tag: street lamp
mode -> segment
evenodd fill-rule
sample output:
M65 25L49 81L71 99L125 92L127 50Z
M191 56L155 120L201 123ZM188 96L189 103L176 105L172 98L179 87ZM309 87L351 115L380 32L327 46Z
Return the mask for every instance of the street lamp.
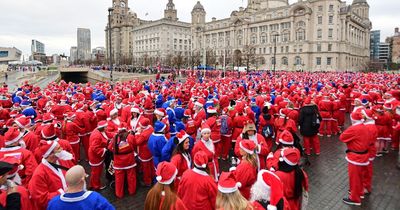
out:
M109 14L108 19L108 33L109 49L109 57L110 73L110 80L112 83L113 79L113 73L112 56L112 51L111 34L111 15L114 9L113 8L109 8L108 10Z
M273 71L275 75L276 67L276 59L277 43L277 37L279 37L279 34L275 34L274 37L274 52L273 63L274 61L273 66Z

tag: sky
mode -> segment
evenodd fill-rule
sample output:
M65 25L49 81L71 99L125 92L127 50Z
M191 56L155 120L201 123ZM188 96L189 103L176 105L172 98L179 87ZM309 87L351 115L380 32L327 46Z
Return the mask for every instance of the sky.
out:
M23 51L23 55L29 55L31 40L35 39L44 43L46 52L49 55L56 53L69 55L70 46L76 46L77 27L88 28L91 30L92 48L105 45L105 34L104 30L107 23L107 10L112 4L112 0L0 0L1 15L0 22L0 46L5 47L15 47ZM381 30L381 42L387 37L393 35L395 27L400 27L400 4L399 0L368 0L370 7L370 19L373 25L373 30ZM161 19L168 0L129 0L128 4L131 10L137 14L139 18L147 20ZM229 17L233 10L237 10L241 6L245 7L247 4L247 0L200 0L207 13L206 17L208 21L213 17L219 19ZM191 10L198 0L174 0L175 6L178 11L178 18L182 21L190 22L191 16ZM288 0L291 4L298 0ZM346 2L350 4L352 0Z

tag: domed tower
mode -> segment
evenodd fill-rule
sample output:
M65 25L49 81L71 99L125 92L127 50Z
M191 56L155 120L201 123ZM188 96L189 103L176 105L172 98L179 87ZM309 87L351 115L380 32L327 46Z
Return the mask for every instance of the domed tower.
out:
M177 10L175 8L175 4L174 6L173 0L169 0L167 4L166 9L164 11L164 18L167 19L176 21L178 20L177 15Z
M199 0L194 7L191 13L192 17L192 49L195 50L200 50L203 46L204 48L202 40L205 27L206 19L205 21L206 16L206 12L202 4L201 4Z
M368 5L367 0L353 0L352 5L352 11L353 11L359 16L364 19L369 19L369 3Z
M203 6L200 2L201 1L197 1L196 5L193 8L192 13L191 11L192 19L192 24L195 25L204 25L205 23L205 19L206 13Z
M261 1L260 4L262 9L270 9L280 7L287 6L289 5L288 0L259 0Z

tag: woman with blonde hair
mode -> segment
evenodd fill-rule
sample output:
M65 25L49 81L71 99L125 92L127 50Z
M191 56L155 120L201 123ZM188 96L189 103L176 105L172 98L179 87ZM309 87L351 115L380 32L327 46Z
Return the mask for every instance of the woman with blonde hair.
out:
M241 185L241 183L236 181L235 176L230 172L223 172L220 177L218 185L218 191L216 203L216 209L219 210L252 210L254 209L250 202L245 199L240 193L238 189Z
M257 158L257 154L255 153L256 145L253 141L249 140L243 140L239 142L240 149L240 153L242 157L242 160L236 168L234 167L230 169L235 177L237 181L241 183L239 190L243 197L247 199L251 198L250 197L250 189L257 179L257 171L258 165Z
M157 182L148 193L146 197L144 210L186 210L186 207L182 201L176 194L174 190L174 181L178 172L175 166L168 162L162 162L158 164L156 173L157 177L156 176Z

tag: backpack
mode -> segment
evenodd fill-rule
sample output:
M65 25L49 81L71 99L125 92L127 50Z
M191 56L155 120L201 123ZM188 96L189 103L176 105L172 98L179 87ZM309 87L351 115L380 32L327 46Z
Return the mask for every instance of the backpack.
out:
M221 116L221 124L220 131L221 135L225 135L229 134L228 120L228 116Z
M263 127L262 130L262 135L266 138L270 138L268 137L274 138L274 131L272 126L271 125L267 125Z
M315 129L319 129L320 125L320 119L319 119L320 117L318 112L317 109L314 109L314 112L312 121L312 125Z

